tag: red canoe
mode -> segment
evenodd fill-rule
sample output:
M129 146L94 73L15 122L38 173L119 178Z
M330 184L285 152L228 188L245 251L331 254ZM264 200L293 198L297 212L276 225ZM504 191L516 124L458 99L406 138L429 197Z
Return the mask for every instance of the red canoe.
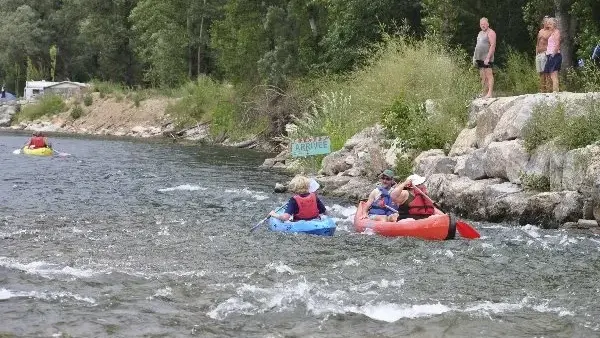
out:
M456 231L456 221L449 215L443 213L437 209L435 214L423 219L404 219L397 222L393 222L375 221L368 219L364 201L360 203L354 219L354 225L355 231L360 232L370 231L383 236L398 237L396 236L414 237L429 240L439 240L454 239Z

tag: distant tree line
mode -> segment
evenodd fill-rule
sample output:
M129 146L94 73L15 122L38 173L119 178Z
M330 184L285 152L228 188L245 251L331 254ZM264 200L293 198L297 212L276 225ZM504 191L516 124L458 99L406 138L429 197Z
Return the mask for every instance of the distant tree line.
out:
M436 36L450 45L471 52L481 16L488 17L498 36L498 60L500 64L509 49L533 55L535 35L544 14L559 18L563 35L563 54L568 66L578 58L588 58L594 46L600 42L600 0L505 0L492 1L474 0L141 0L0 0L0 79L10 91L21 94L24 81L46 79L84 81L95 79L122 83L134 87L176 87L202 74L241 85L266 84L283 87L292 79L305 76L344 73L359 67L368 59L370 46L381 41L385 35L399 32L421 38L428 34Z

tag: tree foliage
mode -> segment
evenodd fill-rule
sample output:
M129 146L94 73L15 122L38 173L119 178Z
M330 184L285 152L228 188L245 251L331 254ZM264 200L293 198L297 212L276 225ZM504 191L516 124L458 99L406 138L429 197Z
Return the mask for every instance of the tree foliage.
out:
M442 0L201 0L0 0L0 79L11 90L20 89L35 67L39 77L81 81L94 79L117 82L130 86L175 87L202 74L208 74L215 78L245 85L268 84L283 88L299 77L315 74L343 74L362 66L376 44L387 34L401 31L419 38L427 32L438 37L447 44L470 52L475 42L480 17L488 17L498 36L497 64L507 63L508 50L532 56L535 36L543 15L558 16L562 21L564 55L567 65L576 58L588 58L592 49L600 40L600 3L596 0L504 0L498 1L466 0L462 1Z

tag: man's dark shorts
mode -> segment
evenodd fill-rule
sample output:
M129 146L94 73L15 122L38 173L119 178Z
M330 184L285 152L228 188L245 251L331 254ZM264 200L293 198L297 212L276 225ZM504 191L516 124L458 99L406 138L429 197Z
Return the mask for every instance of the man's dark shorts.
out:
M562 55L559 53L551 55L547 55L547 61L544 69L544 73L550 73L558 71L562 70L561 69L562 59Z
M489 62L488 65L485 65L483 60L476 60L477 67L480 68L492 68L493 64L493 62Z

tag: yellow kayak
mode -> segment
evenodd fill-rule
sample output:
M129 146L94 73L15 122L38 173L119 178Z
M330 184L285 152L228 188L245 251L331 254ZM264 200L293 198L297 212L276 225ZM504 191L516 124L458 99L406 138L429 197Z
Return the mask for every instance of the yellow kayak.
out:
M52 148L45 147L43 148L38 148L32 149L27 147L23 147L22 150L23 154L41 156L52 156L54 152L53 152Z

